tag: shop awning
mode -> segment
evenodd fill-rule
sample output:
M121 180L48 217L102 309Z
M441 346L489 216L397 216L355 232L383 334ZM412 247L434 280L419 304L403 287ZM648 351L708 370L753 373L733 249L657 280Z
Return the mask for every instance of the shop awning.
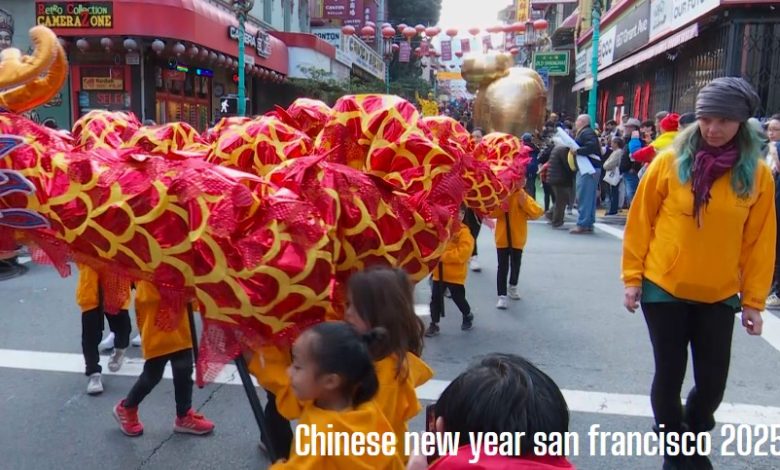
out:
M204 0L113 0L112 28L53 28L56 34L69 37L88 36L111 36L150 37L183 41L201 46L235 57L238 52L238 42L230 37L229 28L239 26L233 12ZM254 57L256 65L265 67L286 75L288 71L288 52L284 42L273 36L269 36L270 46L268 57L261 57L252 47L246 46L246 54ZM248 24L246 29L249 34L255 36L258 28ZM44 1L38 3L52 3ZM38 17L37 22L42 22Z
M598 79L602 80L635 66L684 43L698 36L698 23L694 24L663 40L642 50L637 52L623 60L606 68L598 73ZM589 77L574 85L572 89L573 92L590 89L592 86L592 79Z

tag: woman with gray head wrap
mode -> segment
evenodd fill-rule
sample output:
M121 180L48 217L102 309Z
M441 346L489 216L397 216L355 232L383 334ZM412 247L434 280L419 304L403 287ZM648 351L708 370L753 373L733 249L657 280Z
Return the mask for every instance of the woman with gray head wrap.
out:
M760 335L762 330L761 315L772 279L774 257L766 255L775 251L776 227L773 177L760 155L761 139L747 121L756 111L759 99L752 87L742 78L718 78L701 89L696 102L696 121L678 135L672 148L656 156L641 180L628 215L623 248L622 277L625 285L624 306L633 313L641 304L654 352L655 374L651 391L651 400L657 429L668 433L707 433L715 427L714 413L721 403L728 377L734 317L734 313L742 311L742 324L750 335ZM689 456L664 454L664 469L712 469L709 457L694 452ZM680 399L690 345L695 382L683 409Z

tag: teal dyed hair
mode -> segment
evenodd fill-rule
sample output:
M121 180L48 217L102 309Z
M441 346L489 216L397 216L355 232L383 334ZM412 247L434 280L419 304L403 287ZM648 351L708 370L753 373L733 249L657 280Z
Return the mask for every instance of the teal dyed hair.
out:
M736 140L740 156L732 171L731 185L736 194L740 197L744 198L749 196L753 190L757 167L762 157L761 149L762 139L753 127L744 122L741 123L736 135ZM677 153L678 173L680 181L684 184L691 180L695 154L703 142L703 138L698 125L695 123L681 132L675 139L674 146Z

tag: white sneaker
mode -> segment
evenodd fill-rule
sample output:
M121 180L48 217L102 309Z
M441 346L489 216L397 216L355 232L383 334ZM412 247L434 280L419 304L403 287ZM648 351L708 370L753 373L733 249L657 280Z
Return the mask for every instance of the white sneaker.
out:
M108 363L108 369L112 372L117 372L122 366L124 362L125 358L125 349L115 348L114 352L110 359Z
M110 332L108 336L100 342L98 347L100 351L107 351L113 349L114 349L114 342L115 336L113 332Z
M470 258L469 265L471 271L476 272L481 272L481 267L478 260L477 256L473 256Z
M766 308L769 309L780 309L780 298L777 294L773 293L766 300Z
M518 290L518 286L514 285L509 285L508 290L508 295L510 299L517 300L521 299L521 297Z
M498 300L496 307L498 309L506 310L508 307L508 301L507 296L500 296L499 295Z
M140 334L137 334L131 341L131 345L135 347L140 347L142 343L142 339Z
M95 373L90 375L86 390L88 395L95 395L99 394L103 392L103 387L101 377L101 373Z

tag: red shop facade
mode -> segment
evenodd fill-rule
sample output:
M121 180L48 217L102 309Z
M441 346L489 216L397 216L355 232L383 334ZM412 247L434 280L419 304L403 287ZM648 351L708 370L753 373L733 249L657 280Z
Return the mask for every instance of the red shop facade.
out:
M201 131L220 116L220 102L224 96L237 93L237 58L238 46L237 21L231 11L204 0L124 0L83 2L39 1L35 5L36 23L50 26L65 44L70 64L70 89L73 121L92 109L130 110L142 119L150 119L160 123L175 121L188 122ZM262 28L248 24L246 34L243 39L247 61L247 96L256 96L271 84L277 84L288 75L288 53L286 45Z

